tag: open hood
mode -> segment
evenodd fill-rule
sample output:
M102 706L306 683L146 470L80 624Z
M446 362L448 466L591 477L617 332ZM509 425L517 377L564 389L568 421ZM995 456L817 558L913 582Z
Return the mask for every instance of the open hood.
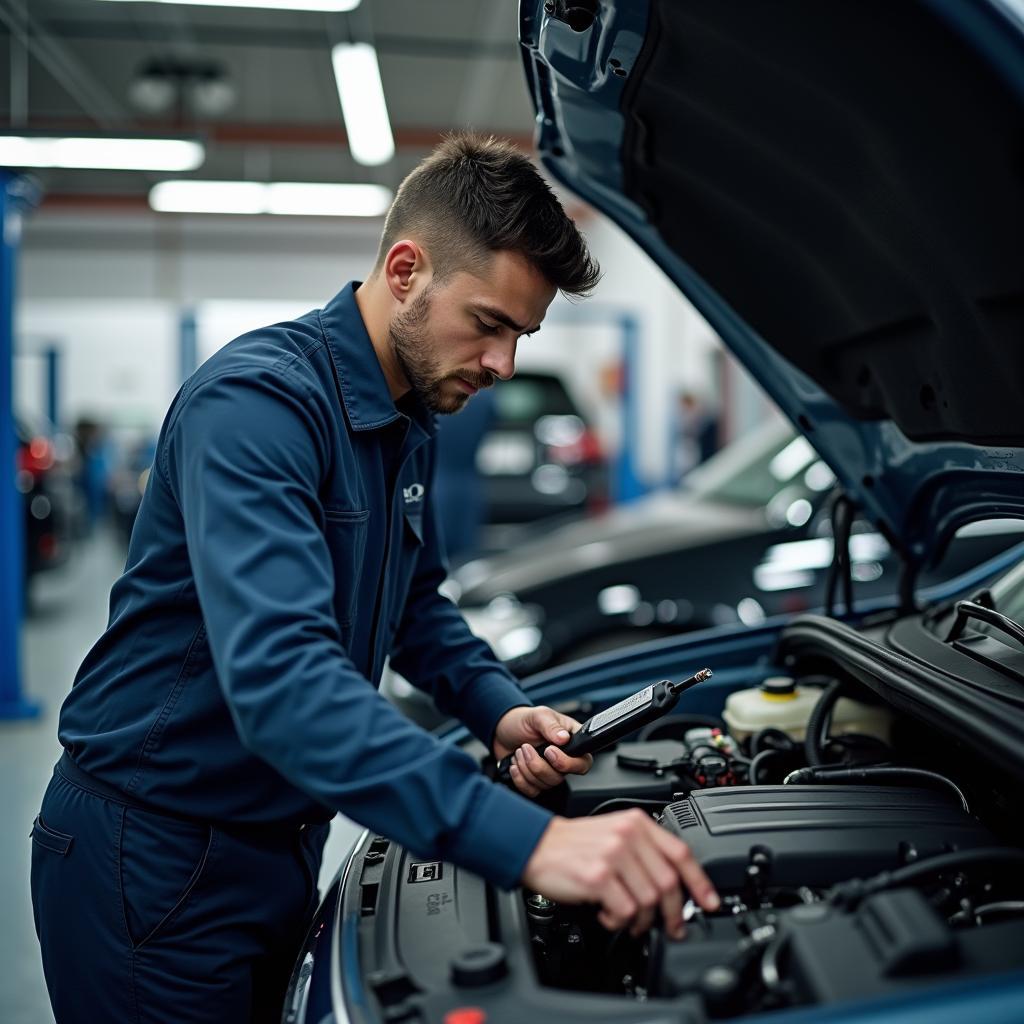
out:
M955 530L973 519L1024 515L1024 4L1017 0L771 0L521 0L520 41L537 115L539 152L551 173L623 227L665 270L832 468L847 492L888 536L912 571L937 560Z

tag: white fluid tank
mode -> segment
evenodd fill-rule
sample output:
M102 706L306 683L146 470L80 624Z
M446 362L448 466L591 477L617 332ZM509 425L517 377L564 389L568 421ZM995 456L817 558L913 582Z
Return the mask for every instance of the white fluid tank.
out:
M767 677L760 687L737 691L729 695L726 701L723 717L733 737L741 741L763 728L772 727L780 729L796 740L803 740L812 710L824 691L820 688L798 686L791 677ZM890 739L892 717L888 710L843 697L837 702L831 717L830 734L860 733L875 737L887 743Z

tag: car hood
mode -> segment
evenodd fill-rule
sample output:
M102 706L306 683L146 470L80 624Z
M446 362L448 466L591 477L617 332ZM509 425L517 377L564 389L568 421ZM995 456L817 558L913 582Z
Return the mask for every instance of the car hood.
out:
M1018 0L911 0L901 4L867 4L859 0L732 5L713 0L521 0L520 42L537 114L537 148L551 173L629 232L684 292L835 472L847 494L878 524L912 569L936 562L956 529L973 519L1024 515L1024 56L1024 5Z
M514 551L465 563L454 575L463 607L482 604L501 594L512 593L529 597L529 590L601 567L607 569L631 562L765 531L767 527L764 510L707 501L681 492L658 492L602 515L568 523L527 542L516 544Z

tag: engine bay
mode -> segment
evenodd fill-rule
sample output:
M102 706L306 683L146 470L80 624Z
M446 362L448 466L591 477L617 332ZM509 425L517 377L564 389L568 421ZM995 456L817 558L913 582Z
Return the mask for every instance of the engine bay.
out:
M791 1006L814 1005L895 992L932 980L1024 966L1024 904L1013 870L1023 863L1019 852L974 815L959 784L932 767L904 765L881 737L848 732L830 735L827 707L809 725L802 743L782 729L767 727L737 740L726 723L674 716L647 728L639 738L597 755L589 775L569 778L560 800L565 814L594 814L637 805L688 844L724 898L721 910L709 915L692 902L685 906L686 937L673 942L659 926L637 939L624 932L609 939L586 908L558 907L536 894L524 894L534 961L542 983L558 988L620 994L640 1001L663 998L696 1001L704 1018L717 1019ZM854 689L848 682L816 676L823 693L816 707ZM898 735L907 723L892 721L883 730ZM908 746L920 748L920 737L908 736Z
M593 906L558 905L537 892L502 893L447 863L426 864L377 836L359 866L360 961L374 964L369 983L385 1020L440 1021L453 1005L488 1006L488 1020L503 1020L504 992L521 1020L524 1006L555 1008L565 1020L652 1021L701 1022L878 997L1024 967L1024 891L1019 809L1012 784L1000 787L994 763L918 718L896 710L849 673L816 658L811 672L794 672L789 684L793 692L817 691L804 726L737 728L738 715L670 714L594 756L594 768L546 795L551 810L572 818L638 807L689 845L723 897L720 910L706 914L691 900L684 905L685 937L671 940L658 919L644 935L605 931ZM604 704L563 707L581 721ZM769 689L787 685L774 676Z

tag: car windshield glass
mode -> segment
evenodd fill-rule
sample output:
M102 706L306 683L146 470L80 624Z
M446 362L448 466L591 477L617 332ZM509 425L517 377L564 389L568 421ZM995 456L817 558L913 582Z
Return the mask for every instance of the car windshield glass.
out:
M539 375L519 374L511 380L500 382L494 391L498 420L501 426L532 426L536 420L545 415L570 415L577 412L563 384L554 377Z
M788 424L779 423L752 432L729 445L685 478L683 484L694 495L707 500L754 507L765 507L783 488L794 488L811 494L829 489L834 481L833 473L818 458L814 450L804 436L796 434Z
M1024 622L1024 560L991 586L990 590L995 608L1001 613L1018 623ZM992 627L972 620L970 628L985 632L992 633Z

